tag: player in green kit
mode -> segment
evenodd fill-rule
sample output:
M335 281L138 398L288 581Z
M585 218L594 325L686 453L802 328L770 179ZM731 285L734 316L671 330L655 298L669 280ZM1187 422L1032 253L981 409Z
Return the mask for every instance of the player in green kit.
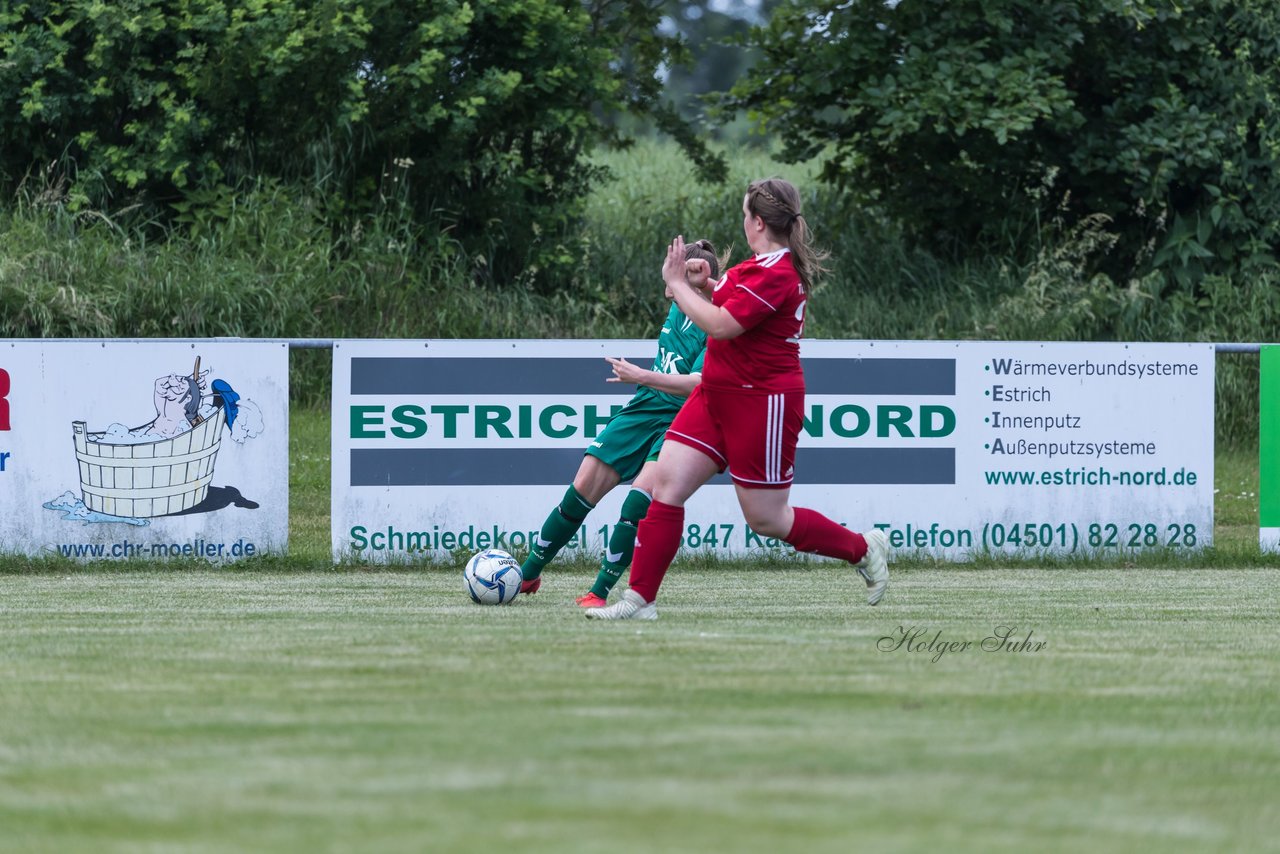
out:
M603 607L611 590L631 562L638 522L646 513L652 499L647 474L655 464L668 427L688 396L698 384L707 337L673 302L658 339L658 351L652 370L646 370L621 359L607 358L616 375L606 381L638 384L638 391L589 446L571 486L545 520L522 566L522 593L533 594L540 588L542 571L574 535L595 505L619 483L633 480L601 562L601 568L590 591L576 600L581 607ZM686 245L686 278L690 285L709 298L709 287L718 277L721 263L709 241L702 240Z

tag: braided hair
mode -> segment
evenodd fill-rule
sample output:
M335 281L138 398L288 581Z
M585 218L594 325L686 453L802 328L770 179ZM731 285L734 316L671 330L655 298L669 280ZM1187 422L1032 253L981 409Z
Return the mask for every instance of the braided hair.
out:
M829 252L815 248L811 243L811 235L801 211L801 198L796 186L778 177L753 181L747 189L747 208L750 213L761 218L772 233L788 246L792 254L792 261L807 291L811 291L817 277L828 270L822 262L831 256Z

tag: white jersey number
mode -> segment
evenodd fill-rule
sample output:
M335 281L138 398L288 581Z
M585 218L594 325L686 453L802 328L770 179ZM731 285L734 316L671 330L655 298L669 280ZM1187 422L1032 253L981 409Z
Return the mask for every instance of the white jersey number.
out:
M794 338L785 339L790 343L794 343L798 344L803 336L803 331L805 320L805 311L808 300L804 300L798 306L795 314L795 318L800 324L797 332Z

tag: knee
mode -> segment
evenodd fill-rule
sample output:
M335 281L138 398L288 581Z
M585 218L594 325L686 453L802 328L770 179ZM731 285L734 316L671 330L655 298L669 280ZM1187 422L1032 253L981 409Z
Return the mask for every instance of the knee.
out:
M682 505L687 498L679 478L671 471L660 466L653 471L647 483L642 486L654 500L673 505Z
M687 497L683 495L682 491L677 488L673 484L660 481L653 483L650 493L654 500L666 504L676 506L683 505Z

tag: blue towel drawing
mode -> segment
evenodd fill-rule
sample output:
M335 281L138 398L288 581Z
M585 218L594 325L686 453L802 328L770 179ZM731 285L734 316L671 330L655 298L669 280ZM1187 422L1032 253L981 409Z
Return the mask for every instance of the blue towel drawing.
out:
M228 430L232 427L238 411L238 404L239 396L228 383L220 379L215 379L211 385L212 391L222 397Z

